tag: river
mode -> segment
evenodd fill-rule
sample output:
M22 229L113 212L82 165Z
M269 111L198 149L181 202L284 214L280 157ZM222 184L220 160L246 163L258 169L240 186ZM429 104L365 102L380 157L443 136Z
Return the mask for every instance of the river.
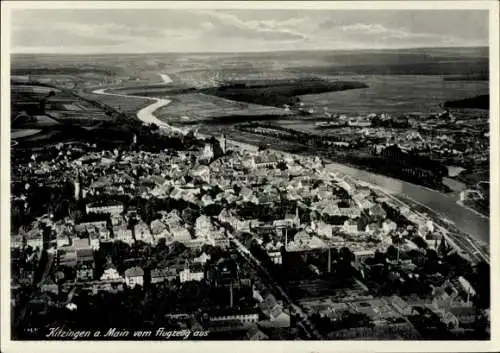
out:
M327 168L333 172L338 172L348 175L365 182L379 186L391 194L402 194L413 200L426 206L454 223L462 231L488 244L490 235L489 230L489 218L482 216L467 209L457 204L456 194L454 193L449 195L407 182L361 170L340 164L336 163L328 163Z
M376 185L384 189L387 193L398 195L403 195L431 209L440 215L445 219L452 221L459 229L477 239L489 244L489 219L462 206L457 203L457 196L455 192L449 195L407 182L336 163L328 163L327 168L333 172L339 172L343 174L348 175L365 182ZM152 104L142 109L137 113L137 117L142 121L146 123L154 123L161 127L179 132L185 133L184 130L170 125L160 120L153 115L155 110L172 102L166 99L140 97L152 100ZM228 140L228 144L237 146L241 148L247 148L256 147L237 141ZM94 93L127 97L127 95L108 93L103 89L94 91ZM173 82L167 74L159 74L166 85Z

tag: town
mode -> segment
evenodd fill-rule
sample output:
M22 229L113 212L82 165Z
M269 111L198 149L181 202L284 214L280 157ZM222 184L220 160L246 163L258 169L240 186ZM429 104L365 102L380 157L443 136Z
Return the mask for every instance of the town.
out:
M13 336L22 339L38 339L48 334L51 327L64 327L71 330L156 330L160 325L167 331L187 330L208 332L207 336L189 339L370 339L489 339L489 284L483 280L489 273L489 264L475 258L458 246L432 217L416 212L379 189L327 168L322 158L290 154L260 147L251 149L236 147L222 135L218 138L201 137L196 134L162 136L162 132L154 131L148 135L137 133L125 144L74 142L48 144L35 150L13 150L11 232Z

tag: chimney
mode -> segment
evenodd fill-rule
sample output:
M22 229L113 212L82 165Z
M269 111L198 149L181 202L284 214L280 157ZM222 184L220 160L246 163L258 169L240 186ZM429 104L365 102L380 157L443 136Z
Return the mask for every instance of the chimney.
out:
M331 273L331 249L332 248L328 247L328 273Z
M233 305L233 285L231 281L230 286L230 306L232 309Z

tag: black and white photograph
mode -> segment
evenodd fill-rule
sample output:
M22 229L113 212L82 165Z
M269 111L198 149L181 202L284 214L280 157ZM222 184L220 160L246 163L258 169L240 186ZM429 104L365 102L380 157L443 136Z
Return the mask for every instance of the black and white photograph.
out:
M382 7L341 3L266 7L266 2L209 6L201 2L183 6L157 2L130 7L81 1L74 5L45 2L28 6L1 3L9 18L1 27L9 32L7 48L2 41L2 59L7 58L9 65L2 73L2 208L2 277L3 328L9 341L36 341L344 341L342 349L348 350L348 341L467 341L492 342L492 273L494 222L490 215L498 200L492 166L493 133L498 134L497 93L492 98L492 54L498 61L498 32L493 39L491 18L499 16L497 2L477 1L472 6L426 7L386 5Z

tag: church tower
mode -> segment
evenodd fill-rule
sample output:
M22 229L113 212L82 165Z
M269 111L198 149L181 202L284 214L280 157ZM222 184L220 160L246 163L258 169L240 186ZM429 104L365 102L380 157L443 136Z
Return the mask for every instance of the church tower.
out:
M79 200L80 199L81 189L81 182L80 173L78 169L76 178L74 182L74 196L75 200Z
M294 222L297 228L298 227L300 226L300 223L299 210L297 206L295 212Z
M220 142L220 146L223 154L226 154L227 148L226 150L226 145L227 143L226 138L224 134L221 134Z

